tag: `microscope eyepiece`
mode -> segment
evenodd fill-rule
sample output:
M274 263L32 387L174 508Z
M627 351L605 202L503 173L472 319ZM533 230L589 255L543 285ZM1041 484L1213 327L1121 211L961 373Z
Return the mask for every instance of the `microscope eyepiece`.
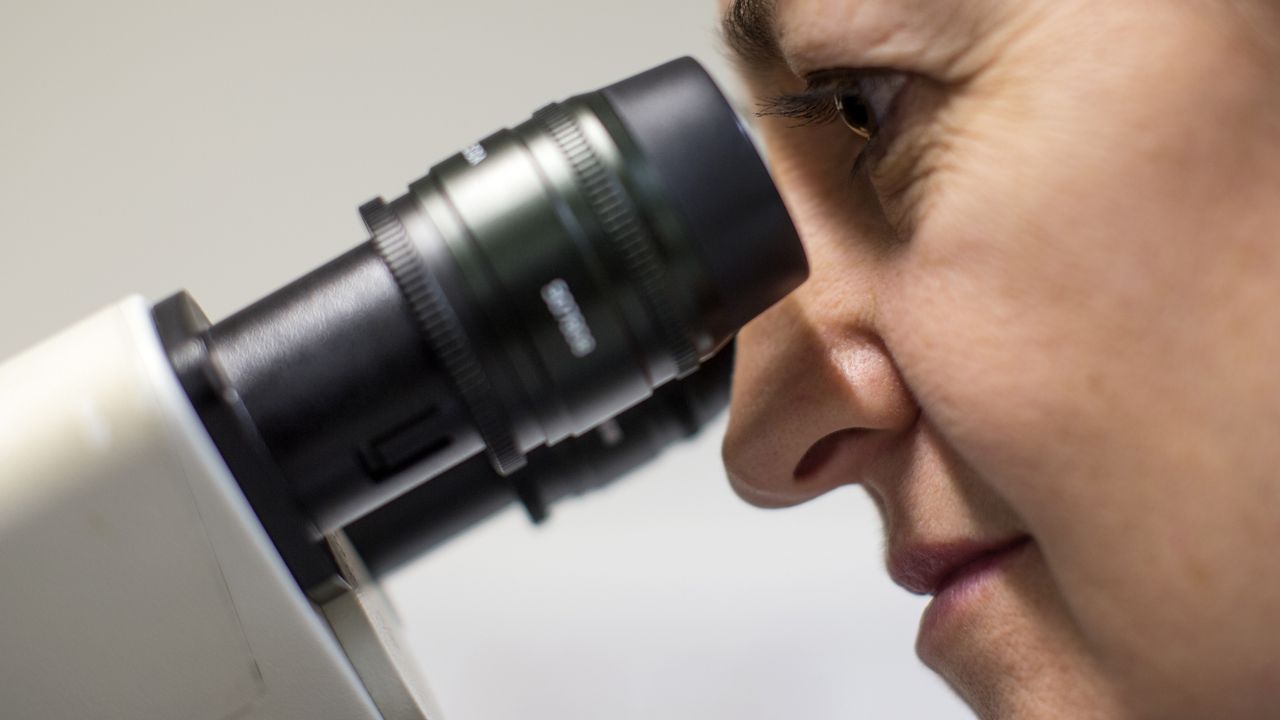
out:
M360 208L372 238L362 245L221 322L211 326L184 294L158 304L154 314L178 375L219 448L278 546L312 543L482 453L497 477L518 473L534 451L589 432L650 397L660 386L692 375L749 320L801 283L808 269L795 229L751 140L711 78L687 57L594 92L549 105L513 128L500 130L438 164L391 203L376 199ZM281 550L304 586L314 575Z
M644 163L638 167L653 175L665 201L683 221L684 233L719 298L719 306L707 309L706 323L718 323L709 331L715 336L732 333L793 289L807 274L807 263L786 210L769 175L740 121L708 74L691 58L679 59L604 88L600 94L618 116Z

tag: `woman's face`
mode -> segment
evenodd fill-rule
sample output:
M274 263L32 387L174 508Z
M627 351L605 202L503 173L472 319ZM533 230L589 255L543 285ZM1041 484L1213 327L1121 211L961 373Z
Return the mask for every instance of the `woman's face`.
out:
M742 331L725 461L737 492L760 506L792 505L852 483L867 490L884 516L891 575L911 591L937 594L922 623L917 651L985 717L1274 717L1280 710L1280 358L1280 54L1280 23L1265 3L1226 0L783 0L745 1L727 10L726 29L752 91L774 111L805 117L763 117L760 125L779 185L811 258L810 280ZM841 121L846 117L861 127L880 125L869 146Z

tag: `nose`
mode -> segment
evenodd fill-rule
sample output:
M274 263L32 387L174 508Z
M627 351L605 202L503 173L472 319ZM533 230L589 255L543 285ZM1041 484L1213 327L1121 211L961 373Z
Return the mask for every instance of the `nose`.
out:
M882 482L894 458L920 412L876 326L874 289L877 261L866 256L852 257L847 247L830 248L806 238L812 273L807 283L747 325L739 335L729 425L722 450L726 470L734 490L746 501L766 508L799 504L845 484L863 483L883 503Z
M914 425L918 410L902 381L885 346L874 333L839 322L824 324L803 290L780 303L743 330L739 338L729 426L723 446L723 458L732 487L744 500L763 507L782 507L802 503L842 485L864 482L887 462L906 431Z

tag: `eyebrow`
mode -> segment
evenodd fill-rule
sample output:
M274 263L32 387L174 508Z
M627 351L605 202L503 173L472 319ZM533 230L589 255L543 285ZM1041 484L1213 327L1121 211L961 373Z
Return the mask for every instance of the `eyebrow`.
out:
M727 45L747 67L758 68L778 63L784 59L778 39L775 18L775 0L734 0L722 19L721 32Z

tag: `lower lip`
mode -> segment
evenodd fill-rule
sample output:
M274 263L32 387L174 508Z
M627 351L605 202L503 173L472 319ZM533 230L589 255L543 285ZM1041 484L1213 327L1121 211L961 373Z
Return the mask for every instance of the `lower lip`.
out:
M948 583L946 587L934 597L927 607L922 617L919 633L919 639L922 645L928 645L952 619L979 600L987 587L1014 558L1029 548L1030 541L1026 540L974 561Z

